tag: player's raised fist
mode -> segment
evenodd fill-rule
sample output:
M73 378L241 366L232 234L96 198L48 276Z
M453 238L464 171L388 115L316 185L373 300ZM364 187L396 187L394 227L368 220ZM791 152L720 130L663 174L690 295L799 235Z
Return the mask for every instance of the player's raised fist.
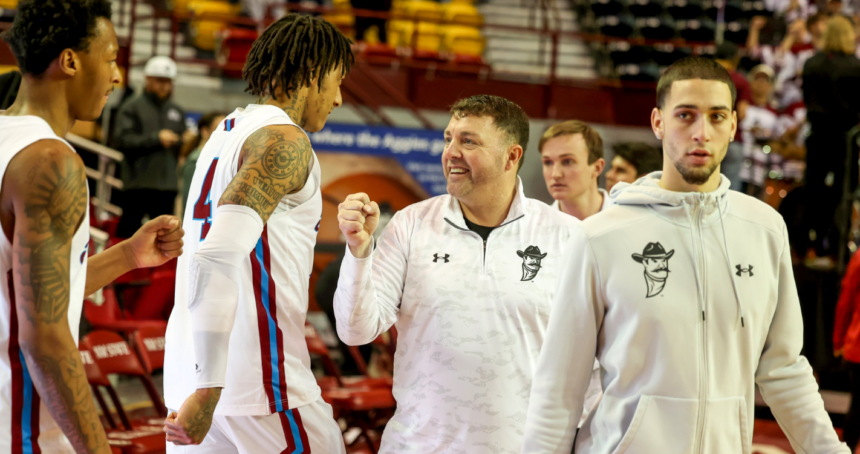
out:
M376 202L372 202L366 193L356 193L348 196L338 207L338 216L339 228L346 238L352 254L357 258L363 258L369 256L372 248L372 236L378 225L380 211Z

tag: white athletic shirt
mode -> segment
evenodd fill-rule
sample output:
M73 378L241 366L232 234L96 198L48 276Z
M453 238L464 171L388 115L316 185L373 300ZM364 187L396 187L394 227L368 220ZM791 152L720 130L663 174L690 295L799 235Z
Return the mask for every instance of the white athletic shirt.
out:
M322 211L320 184L320 169L317 158L313 154L311 174L302 190L283 198L268 221L256 247L243 262L235 324L230 337L226 383L215 414L229 416L266 415L311 404L322 394L310 369L310 359L304 335L314 247ZM201 152L191 184L183 225L185 230L184 253L178 260L175 302L167 327L165 357L165 397L168 408L177 409L196 388L195 365L189 304L189 264L208 232L222 194L238 172L241 147L250 135L264 126L294 124L284 111L274 106L250 105L233 112L221 122Z
M603 198L601 207L599 211L602 211L612 205L612 200L608 193L605 189L599 188L598 189ZM558 200L554 200L550 207L552 207L560 211L561 211L560 204Z
M12 245L5 235L0 235L0 269L3 279L0 289L0 454L39 452L38 441L41 433L42 448L46 448L45 437L63 438L47 409L40 401L18 343L18 320L15 305L12 272ZM46 121L36 116L0 116L0 182L3 177L10 161L18 152L38 141L48 139L59 140L75 151L66 141L56 135ZM89 234L88 209L79 227L72 238L69 273L70 285L70 298L68 310L68 318L71 334L77 344L85 289Z
M580 222L575 218L558 212L542 202L524 197L521 183L505 221L491 232L486 242L467 227L458 201L450 195L438 196L398 211L384 230L371 257L356 260L346 248L334 302L339 337L350 346L370 342L394 324L399 332L394 362L393 391L398 405L382 436L380 454L519 454L522 445L525 419L533 375L542 373L535 367L548 322L564 245Z

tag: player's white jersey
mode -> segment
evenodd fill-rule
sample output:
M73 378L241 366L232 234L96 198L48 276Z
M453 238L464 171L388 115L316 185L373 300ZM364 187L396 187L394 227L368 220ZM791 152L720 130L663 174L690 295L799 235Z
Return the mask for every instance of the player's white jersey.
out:
M310 404L320 398L320 390L310 368L310 360L304 335L304 326L308 304L309 277L312 271L313 255L322 209L320 186L320 170L317 159L313 154L312 170L303 189L297 193L285 196L268 221L255 249L243 260L239 285L239 303L229 345L226 384L215 413L230 416L265 415ZM294 124L284 111L274 106L250 105L230 114L218 127L202 150L191 184L183 225L185 230L184 253L178 260L175 304L167 328L164 384L167 407L178 409L196 387L195 365L189 307L189 265L208 232L222 194L238 172L241 147L251 134L265 126Z
M46 448L45 438L63 439L61 432L44 406L34 386L18 341L18 320L14 295L12 268L13 260L12 245L6 235L0 235L0 272L3 279L0 285L0 454L35 453L42 452L37 440L41 440L42 448ZM47 122L37 116L0 116L0 182L3 177L10 161L18 152L38 141L48 139L60 140L74 150L69 144L55 134ZM73 338L77 341L85 289L89 234L88 209L80 226L72 238L69 272L70 286L70 300L68 308L69 327ZM33 181L32 191L38 190L39 181Z

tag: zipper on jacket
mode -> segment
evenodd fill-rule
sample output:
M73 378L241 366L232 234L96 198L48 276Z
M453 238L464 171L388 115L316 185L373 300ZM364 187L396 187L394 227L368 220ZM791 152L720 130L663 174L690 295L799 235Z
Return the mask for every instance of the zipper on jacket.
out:
M707 344L706 299L707 289L706 276L706 262L702 230L702 219L704 211L705 194L699 194L699 201L695 218L695 225L690 227L696 234L695 248L697 246L699 260L697 272L701 283L701 293L697 295L701 305L702 313L701 344L702 350L699 363L700 386L699 397L699 410L697 420L697 427L695 449L696 454L704 451L704 432L706 425L706 418L709 394L708 389Z

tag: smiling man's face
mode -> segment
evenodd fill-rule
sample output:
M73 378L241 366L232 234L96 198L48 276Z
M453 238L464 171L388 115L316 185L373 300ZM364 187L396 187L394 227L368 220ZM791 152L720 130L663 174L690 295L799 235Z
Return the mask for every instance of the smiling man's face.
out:
M489 116L476 116L470 115L463 117L453 115L444 133L446 144L442 157L443 168L449 194L460 200L467 198L478 187L488 184L496 184L498 180L504 177L506 161L507 135L495 126L493 118Z

